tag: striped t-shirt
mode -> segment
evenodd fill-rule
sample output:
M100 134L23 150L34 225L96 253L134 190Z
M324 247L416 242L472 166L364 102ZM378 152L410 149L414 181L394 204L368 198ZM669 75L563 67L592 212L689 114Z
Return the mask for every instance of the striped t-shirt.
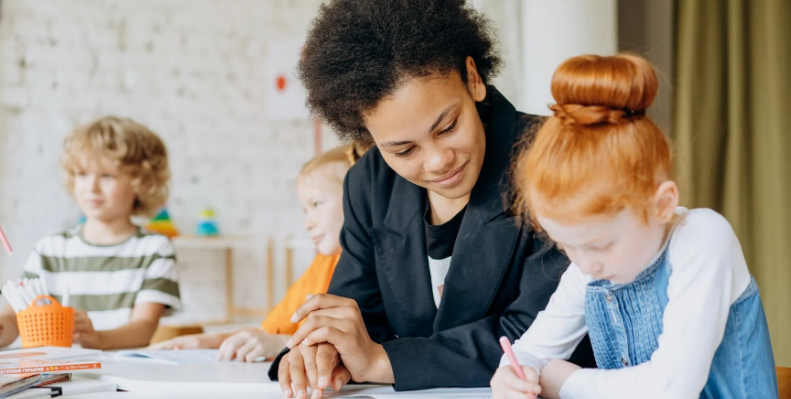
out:
M106 246L88 244L82 239L81 224L64 233L47 237L39 241L25 266L25 278L43 278L49 291L56 300L60 301L67 288L70 296L70 306L87 312L95 330L111 330L129 323L132 309L137 303L163 303L169 311L181 309L174 248L169 239L163 235L147 233L139 229L136 234L119 244Z

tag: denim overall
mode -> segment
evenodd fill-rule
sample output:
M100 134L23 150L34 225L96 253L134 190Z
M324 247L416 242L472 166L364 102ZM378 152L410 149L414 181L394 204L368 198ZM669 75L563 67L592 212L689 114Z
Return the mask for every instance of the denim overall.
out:
M585 317L597 364L600 369L616 369L638 365L649 360L658 346L658 338L663 329L663 313L668 302L667 289L672 267L668 259L667 246L661 256L632 282L625 284L613 284L606 280L596 280L589 283L586 288ZM743 294L731 305L723 339L715 353L706 385L700 394L700 398L746 398L769 399L778 397L778 387L774 361L766 319L755 280L751 278L751 282Z

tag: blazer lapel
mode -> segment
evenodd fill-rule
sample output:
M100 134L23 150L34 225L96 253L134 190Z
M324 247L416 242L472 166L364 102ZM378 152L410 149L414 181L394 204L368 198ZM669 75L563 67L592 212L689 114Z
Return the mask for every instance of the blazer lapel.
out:
M519 135L516 131L518 114L513 106L490 85L488 96L478 107L486 127L487 145L485 157L480 176L471 194L470 201L455 244L449 271L446 277L443 295L433 329L439 331L479 320L485 315L498 290L502 278L510 264L521 228L521 220L508 213L507 193L509 189L508 175L514 146Z
M396 177L392 195L384 222L385 229L372 228L370 232L377 254L377 261L387 278L388 288L396 300L399 314L406 319L413 331L401 331L397 333L407 336L431 336L432 327L436 314L430 279L422 217L425 211L426 191L402 178Z
M479 320L485 315L496 294L503 276L510 264L519 233L518 217L504 217L487 223L480 213L468 210L454 248L450 269L446 277L442 300L434 324L434 331L440 331Z

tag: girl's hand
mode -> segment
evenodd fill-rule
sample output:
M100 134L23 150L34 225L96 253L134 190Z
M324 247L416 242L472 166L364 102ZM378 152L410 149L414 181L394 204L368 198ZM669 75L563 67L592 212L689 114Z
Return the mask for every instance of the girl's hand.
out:
M516 374L511 366L503 366L498 369L494 375L490 383L492 390L493 398L498 399L535 399L537 395L541 393L541 387L539 384L539 375L531 366L523 366L522 369L526 378L525 380L520 379Z
M74 322L74 330L73 339L74 343L80 345L84 348L88 348L101 349L101 342L99 334L94 328L90 319L85 311L79 310L81 311L75 311Z
M219 348L217 359L221 361L227 361L234 360L246 362L255 362L256 359L261 357L268 358L274 358L285 346L286 337L278 335L271 335L260 329L246 329L224 340Z
M190 349L212 349L219 348L223 341L221 336L210 334L192 334L178 337L151 345L146 349L151 350L167 350Z

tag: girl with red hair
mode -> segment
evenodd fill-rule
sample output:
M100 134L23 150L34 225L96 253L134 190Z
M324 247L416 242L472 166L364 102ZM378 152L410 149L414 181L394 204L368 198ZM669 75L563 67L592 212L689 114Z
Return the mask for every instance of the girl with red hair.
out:
M515 207L562 249L572 261L546 308L513 347L526 379L517 378L506 356L491 382L495 398L527 397L539 393L545 397L582 398L770 398L778 396L774 363L766 319L755 280L751 277L738 240L726 218L711 210L678 208L679 190L671 175L672 163L670 144L659 128L644 114L657 93L657 76L648 62L638 56L624 54L608 57L590 55L571 58L559 66L552 79L553 115L539 130L531 147L521 152L514 166L514 181L517 191ZM583 369L565 361L586 333L590 336L598 369Z

